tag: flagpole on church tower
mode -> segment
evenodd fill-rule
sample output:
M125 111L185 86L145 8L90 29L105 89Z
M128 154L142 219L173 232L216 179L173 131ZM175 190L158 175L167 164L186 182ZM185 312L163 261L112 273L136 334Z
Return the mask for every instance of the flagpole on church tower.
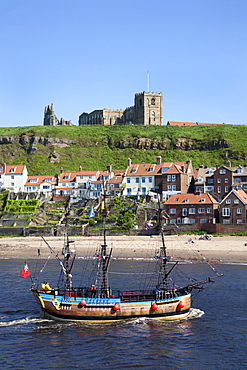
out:
M149 71L147 71L147 92L150 92L150 82L149 75Z

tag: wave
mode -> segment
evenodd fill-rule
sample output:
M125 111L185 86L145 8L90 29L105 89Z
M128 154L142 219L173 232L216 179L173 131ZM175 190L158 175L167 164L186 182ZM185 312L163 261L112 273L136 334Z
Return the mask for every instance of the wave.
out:
M50 322L50 320L38 318L31 318L27 317L27 318L17 320L9 321L1 321L0 323L0 327L6 327L16 325L23 325L33 323L39 323Z
M186 320L194 319L199 318L203 315L204 315L204 311L200 310L201 309L191 308L189 314L185 319Z

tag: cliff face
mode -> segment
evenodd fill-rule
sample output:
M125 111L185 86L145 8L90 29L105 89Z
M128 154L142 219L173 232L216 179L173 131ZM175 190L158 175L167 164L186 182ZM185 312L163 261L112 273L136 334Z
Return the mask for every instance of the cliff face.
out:
M22 135L12 136L0 136L0 145L13 144L18 144L26 146L30 146L40 144L46 146L68 146L73 144L75 142L72 140L62 139L56 138L42 137L38 137L34 135L20 134Z
M103 145L109 145L112 149L116 148L120 149L133 148L140 150L146 149L151 150L179 149L180 150L217 150L221 148L229 148L229 143L223 139L209 141L187 138L189 137L180 137L175 140L173 138L155 139L157 138L141 137L137 138L129 136L118 141L114 141L109 137L102 142ZM32 147L39 144L47 147L51 147L53 146L62 148L77 144L76 141L72 140L57 138L36 136L24 133L16 136L0 136L0 145L15 144L19 144L28 148ZM96 145L97 146L99 142L92 141L90 146L90 141L84 140L83 145L84 146L88 147Z
M221 148L228 148L229 146L228 142L223 139L207 141L203 140L193 139L186 137L178 137L175 141L173 138L155 139L150 138L146 137L136 138L132 137L128 137L114 143L108 143L112 147L114 146L119 149L134 148L141 150L144 149L148 149L152 150L156 149L161 150L169 149L188 150L217 150Z

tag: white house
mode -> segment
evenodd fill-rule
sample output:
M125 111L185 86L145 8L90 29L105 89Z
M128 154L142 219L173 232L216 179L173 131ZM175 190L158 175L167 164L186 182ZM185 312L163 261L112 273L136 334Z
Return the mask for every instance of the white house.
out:
M24 187L24 191L28 193L32 192L36 192L38 193L42 192L45 193L52 192L56 184L57 180L58 179L54 176L48 176L50 175L45 176L41 175L43 176L37 175L39 176L28 176L28 178L26 183Z
M7 165L3 164L5 165L0 166L0 190L11 190L15 192L23 192L28 176L26 165Z

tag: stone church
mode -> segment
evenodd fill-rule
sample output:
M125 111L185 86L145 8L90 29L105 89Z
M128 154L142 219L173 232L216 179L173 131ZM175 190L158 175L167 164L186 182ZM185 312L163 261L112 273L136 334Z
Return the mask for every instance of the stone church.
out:
M82 113L79 117L79 126L86 125L162 125L163 117L163 97L162 93L157 93L144 92L140 93L135 93L134 106L129 107L124 110L115 110L109 109L95 110L90 113Z

